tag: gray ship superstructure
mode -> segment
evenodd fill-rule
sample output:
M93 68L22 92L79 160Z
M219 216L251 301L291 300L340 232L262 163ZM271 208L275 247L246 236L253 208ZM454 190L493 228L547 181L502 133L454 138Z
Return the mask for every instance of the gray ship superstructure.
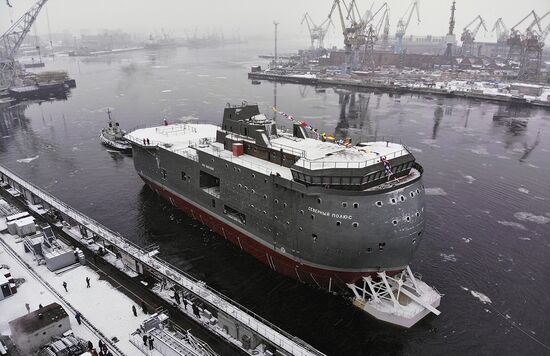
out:
M199 221L276 271L301 281L334 291L383 272L389 276L400 273L407 268L422 238L425 224L423 170L405 145L384 140L345 145L309 138L305 128L295 123L291 134L277 130L275 123L259 112L257 104L225 107L222 127L205 124L174 124L133 131L125 137L132 145L135 168L146 184L172 204Z

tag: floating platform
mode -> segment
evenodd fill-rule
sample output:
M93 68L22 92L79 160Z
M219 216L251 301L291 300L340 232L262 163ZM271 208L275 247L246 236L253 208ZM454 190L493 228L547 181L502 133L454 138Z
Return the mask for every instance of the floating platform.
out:
M440 311L436 308L439 306L442 295L433 287L431 287L421 280L419 275L415 276L408 266L404 271L392 277L388 276L385 272L379 272L377 281L373 280L371 276L363 278L363 286L359 287L353 284L348 285L354 294L353 303L355 306L363 310L377 319L406 328L410 328L427 315L431 313L436 315L440 315Z

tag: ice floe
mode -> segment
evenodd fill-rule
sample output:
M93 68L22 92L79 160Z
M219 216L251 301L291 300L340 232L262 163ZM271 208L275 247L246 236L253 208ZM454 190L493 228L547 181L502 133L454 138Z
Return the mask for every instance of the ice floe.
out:
M453 254L448 254L440 253L440 255L443 259L444 262L456 262L457 260L456 256Z
M515 218L521 221L526 221L535 223L540 224L546 224L550 222L550 218L545 216L539 215L535 215L531 213L527 212L517 212L513 214Z
M448 194L441 188L437 187L435 188L425 188L425 193L426 195L439 196L444 196Z
M522 230L527 230L525 226L521 224L516 222L504 221L498 221L499 224L506 226L514 227L519 229Z
M482 302L484 304L491 304L492 302L490 298L484 294L483 293L472 290L470 292L472 296L476 298Z
M31 157L20 159L17 160L18 163L29 163L39 158L39 155L35 155L37 156Z
M489 153L485 147L479 146L478 147L470 148L467 150L475 154L482 155L489 155Z
M470 243L472 239L470 238L462 238L462 240L466 243Z
M517 189L519 190L518 191L522 193L529 194L529 190L525 188L521 187Z
M423 152L422 149L417 148L413 147L410 147L409 145L408 149L415 152L419 152L419 153Z
M169 89L168 89L164 90L162 90L161 93L169 93L173 91Z

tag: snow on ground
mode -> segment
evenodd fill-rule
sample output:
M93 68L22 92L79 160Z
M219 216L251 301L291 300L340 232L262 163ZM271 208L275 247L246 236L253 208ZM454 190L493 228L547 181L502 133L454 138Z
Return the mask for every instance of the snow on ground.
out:
M75 308L108 338L116 337L120 340L116 345L129 356L139 353L128 339L130 334L137 329L147 316L140 312L140 308L137 304L138 316L134 318L131 307L136 304L131 300L106 281L99 279L99 275L87 266L80 266L62 273L58 275L48 270L45 265L37 266L30 253L24 253L22 244L17 242L13 235L1 234L0 237L15 251L45 280ZM22 285L23 298L14 300L12 308L5 308L11 313L15 313L14 317L20 316L25 311L25 303L29 303L33 309L40 303L44 305L56 299L54 295L47 292L44 286L32 278L24 277L28 280L36 281L28 286ZM18 266L20 268L17 272L13 269L14 277L19 277L22 267L13 259L8 262L11 268ZM4 310L0 319L0 331L4 331L7 322L13 318L4 319ZM84 327L77 324L73 314L67 310L71 318L71 324L77 331ZM91 277L91 288L86 288L85 276ZM67 282L69 292L65 292L62 285L64 281ZM5 260L7 254L4 250L0 256L0 260ZM90 340L91 334L87 333L85 338ZM97 343L97 337L94 337L92 342ZM3 310L5 301L1 301Z

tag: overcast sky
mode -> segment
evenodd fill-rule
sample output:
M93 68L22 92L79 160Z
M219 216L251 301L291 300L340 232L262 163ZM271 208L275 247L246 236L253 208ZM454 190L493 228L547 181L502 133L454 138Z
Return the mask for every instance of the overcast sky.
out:
M315 21L319 23L326 18L332 4L332 0L204 0L198 1L178 0L51 0L39 16L38 27L39 34L47 34L46 9L49 16L52 33L67 30L78 33L82 30L119 29L131 32L150 33L160 32L161 28L174 35L192 34L196 29L198 33L221 31L228 37L238 33L243 37L255 35L271 36L273 29L272 20L278 20L281 40L303 38L307 41L307 29L300 23L303 13L308 11ZM495 0L457 0L456 27L459 36L462 28L479 14L486 20L489 32L498 17L502 17L507 26L511 27L533 9L539 14L543 14L550 10L550 0L499 1ZM417 35L443 35L447 32L451 0L420 0L420 25L413 17L407 33ZM8 7L5 0L0 0L0 31L3 32L10 25L10 19L17 20L36 0L9 0L13 8ZM395 25L409 4L409 0L387 0L390 7L391 34L395 34ZM327 40L328 44L341 45L340 25L335 16L335 27L331 29ZM357 0L360 11L364 11L371 7L372 1ZM488 41L494 38L494 34L480 32L478 39L482 41ZM550 22L550 14L544 21L545 26ZM383 1L375 1L375 8L381 5Z

